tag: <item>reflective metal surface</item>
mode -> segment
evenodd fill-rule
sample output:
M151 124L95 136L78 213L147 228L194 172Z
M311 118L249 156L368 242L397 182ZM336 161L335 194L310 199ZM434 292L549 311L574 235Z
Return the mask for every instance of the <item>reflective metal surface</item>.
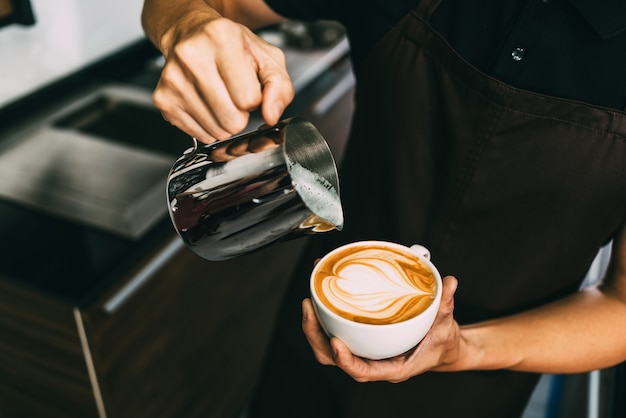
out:
M149 90L113 85L97 90L65 106L24 130L13 138L5 140L0 147L0 198L11 200L37 210L133 239L139 239L167 215L163 203L163 190L172 160L182 152L187 137L166 122L152 104ZM158 148L160 142L168 146Z
M331 152L324 138L310 122L300 118L290 118L273 127L266 127L225 141L190 149L174 164L168 177L167 188L168 208L174 226L185 243L201 257L212 261L224 260L245 254L264 247L278 240L336 229L341 230L343 223L336 166Z

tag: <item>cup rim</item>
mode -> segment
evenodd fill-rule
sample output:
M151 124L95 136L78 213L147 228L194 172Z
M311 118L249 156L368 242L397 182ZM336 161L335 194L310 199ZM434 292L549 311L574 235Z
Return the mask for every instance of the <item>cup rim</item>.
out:
M348 243L335 248L322 257L316 264L311 273L309 283L311 297L314 301L313 305L315 309L322 309L326 314L330 315L339 321L357 327L367 328L374 327L382 327L391 328L404 326L405 324L423 316L425 313L434 309L438 310L442 294L442 278L439 271L430 260L420 254L411 250L410 246L406 246L398 243L380 240L362 240ZM388 324L372 324L354 321L348 319L336 313L326 306L318 297L314 288L314 280L315 274L318 268L324 260L333 254L343 249L358 246L370 245L372 244L396 248L403 251L407 251L416 256L430 268L434 275L437 283L437 286L434 299L428 307L420 313L408 319L399 322Z

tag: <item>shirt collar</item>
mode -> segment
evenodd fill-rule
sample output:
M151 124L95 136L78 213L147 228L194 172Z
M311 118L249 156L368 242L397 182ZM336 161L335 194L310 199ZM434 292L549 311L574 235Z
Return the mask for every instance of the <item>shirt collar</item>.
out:
M626 31L626 0L569 0L571 3L587 21L599 35L605 39L610 38Z

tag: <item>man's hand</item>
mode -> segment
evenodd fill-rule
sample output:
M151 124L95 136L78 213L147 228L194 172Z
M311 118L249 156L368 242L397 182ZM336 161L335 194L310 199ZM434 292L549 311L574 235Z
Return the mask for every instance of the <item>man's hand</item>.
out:
M458 283L455 277L448 276L443 279L443 292L439 312L431 329L422 341L411 351L402 355L389 359L374 361L354 356L343 342L337 338L329 339L321 328L316 316L310 299L305 299L302 304L303 314L302 327L317 360L323 365L334 365L340 368L358 382L379 381L386 381L394 383L405 381L412 377L430 370L452 370L459 356L462 343L459 327L453 316L454 304L454 295Z
M244 26L224 18L218 18L187 32L185 38L176 41L169 52L160 80L153 94L154 103L161 111L166 120L204 143L208 143L227 138L247 127L250 112L260 107L265 122L269 125L277 123L283 111L293 98L294 92L286 67L284 53L266 42Z

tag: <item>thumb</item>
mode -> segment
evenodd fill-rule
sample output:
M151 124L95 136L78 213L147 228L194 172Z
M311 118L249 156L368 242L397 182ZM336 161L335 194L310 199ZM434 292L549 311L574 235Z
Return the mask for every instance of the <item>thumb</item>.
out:
M258 59L258 74L262 87L262 100L261 111L264 121L271 126L275 125L280 119L285 109L291 102L294 96L294 88L286 66L284 62L284 54L278 58L274 59L268 52L264 51L263 56ZM283 51L279 51L281 55Z
M285 109L293 99L293 87L290 79L274 73L269 76L262 82L263 86L263 98L261 110L264 121L271 126L275 125L280 119Z
M443 285L441 303L440 308L440 312L442 311L445 313L452 313L454 309L454 296L458 286L458 280L453 276L445 276L442 281Z

